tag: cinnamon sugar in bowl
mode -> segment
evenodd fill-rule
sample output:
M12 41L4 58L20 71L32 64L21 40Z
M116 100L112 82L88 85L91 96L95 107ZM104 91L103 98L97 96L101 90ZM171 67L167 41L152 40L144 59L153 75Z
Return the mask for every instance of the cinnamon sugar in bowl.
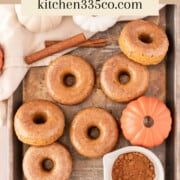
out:
M155 172L153 163L143 154L138 152L131 152L127 153L119 155L119 156L114 163L112 170L112 179L115 180L153 180L155 177Z
M104 175L104 180L164 180L164 170L162 165L159 159L154 153L149 150L148 149L137 146L130 146L128 147L122 148L113 152L107 154L103 157Z

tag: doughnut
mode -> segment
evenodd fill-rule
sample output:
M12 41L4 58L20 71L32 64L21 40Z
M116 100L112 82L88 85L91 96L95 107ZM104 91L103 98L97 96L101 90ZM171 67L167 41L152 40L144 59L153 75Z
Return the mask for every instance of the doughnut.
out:
M101 86L104 92L108 97L114 101L119 102L126 102L138 97L144 93L148 87L149 77L149 73L147 67L145 67L130 60L124 55L122 54L117 54L119 55L115 55L106 61L106 62L103 66L100 76L100 80Z
M23 159L23 170L25 177L29 180L68 180L71 174L72 168L72 159L70 154L66 148L60 144L54 143L54 144L42 147L31 147L27 150Z
M46 78L47 88L49 93L52 97L53 99L62 104L68 105L72 105L77 104L81 102L87 98L89 96L93 89L95 79L94 77L94 73L92 68L85 60L77 56L67 55L61 57L56 60L49 66L47 71Z
M93 32L104 31L111 27L118 21L118 17L99 16L73 16L73 19L74 23L81 27L83 29L87 31Z
M70 129L70 139L74 147L77 151L80 154L86 157L91 158L97 158L111 151L115 146L118 140L118 127L116 122L112 115L103 109L99 108L92 107L80 111L75 117L72 122Z
M37 146L42 146L50 144L57 140L63 133L63 132L65 125L64 115L61 109L57 106L52 103L45 100L35 100L26 103L21 106L15 114L14 123L15 132L19 140L26 144Z
M119 42L120 47L123 52L132 60L138 63L145 65L154 65L160 63L165 57L167 53L169 45L169 42L166 34L160 27L155 24L154 23L142 20L137 20L129 23L124 27L120 35Z

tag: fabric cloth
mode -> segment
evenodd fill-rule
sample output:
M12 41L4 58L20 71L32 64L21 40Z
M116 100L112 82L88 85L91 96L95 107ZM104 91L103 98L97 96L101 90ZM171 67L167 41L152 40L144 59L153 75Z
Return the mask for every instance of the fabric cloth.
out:
M23 79L29 68L33 66L43 66L48 65L50 61L51 61L57 57L62 55L70 51L71 49L62 52L52 56L46 58L31 65L27 65L24 61L24 56L29 54L40 49L44 48L44 40L62 40L72 36L79 33L84 31L74 24L71 17L64 17L62 22L58 28L46 33L32 33L24 28L18 21L13 5L0 5L0 17L1 21L0 32L0 43L4 50L5 54L5 61L4 68L3 72L0 77L0 101L4 100L10 97L17 88ZM94 33L84 32L87 38L91 37Z
M0 17L1 21L0 30L0 44L3 48L5 53L5 61L3 73L0 76L0 101L4 100L9 98L17 88L23 79L29 68L35 66L44 66L48 65L50 61L54 60L55 58L63 55L71 51L73 49L69 49L60 53L50 56L31 65L27 65L24 61L24 56L29 54L40 49L44 48L44 40L62 40L82 32L89 38L95 34L95 33L88 32L81 29L81 28L74 24L72 17L64 17L59 27L55 29L48 32L35 34L27 30L19 23L15 12L14 5L0 5ZM135 19L143 17L135 17L132 16L128 17L120 17L119 20L120 21L130 20ZM164 6L160 6L161 9Z
M1 21L0 32L0 45L4 48L5 56L5 61L3 73L0 76L0 101L4 100L9 98L17 88L23 79L29 68L35 66L44 66L48 65L50 61L54 60L55 58L63 55L71 51L73 49L69 49L57 54L50 56L31 65L27 65L24 61L24 56L29 54L40 49L44 48L44 40L62 40L82 32L89 38L95 34L95 33L88 32L81 29L81 28L74 24L72 17L63 17L62 22L59 27L51 31L43 33L33 33L27 30L19 23L15 12L14 5L0 5L0 17ZM118 21L123 21L137 19L143 17L136 17L130 16L128 17L119 17ZM164 7L161 4L159 8Z

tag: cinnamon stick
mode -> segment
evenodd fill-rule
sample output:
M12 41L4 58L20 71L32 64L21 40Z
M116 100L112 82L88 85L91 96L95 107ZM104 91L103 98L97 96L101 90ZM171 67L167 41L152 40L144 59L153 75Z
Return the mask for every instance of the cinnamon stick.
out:
M75 47L76 46L86 41L87 40L84 34L82 33L77 35L76 35L70 38L65 40L52 45L34 53L25 57L25 61L27 64L31 64L41 59L56 53L59 52L60 52L69 48Z
M108 39L105 39L101 38L103 39L98 39L88 40L78 45L78 47L102 47L107 45L108 43ZM60 42L62 41L45 41L45 46L48 47Z

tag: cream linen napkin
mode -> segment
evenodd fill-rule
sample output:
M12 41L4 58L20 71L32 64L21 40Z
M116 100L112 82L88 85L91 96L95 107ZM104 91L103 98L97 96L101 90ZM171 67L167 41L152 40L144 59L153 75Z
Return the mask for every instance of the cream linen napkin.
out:
M8 99L13 93L17 88L23 79L29 68L33 66L43 66L48 65L50 61L54 60L55 58L63 55L71 51L73 49L70 49L46 58L29 66L25 63L23 57L26 55L43 48L45 40L62 40L72 36L79 33L84 32L84 33L88 39L96 33L87 32L82 29L73 23L72 17L63 17L62 22L59 27L51 31L43 33L39 33L35 34L28 31L18 22L14 7L14 5L0 5L0 21L1 19L0 28L0 43L4 49L5 53L5 61L4 70L0 77L0 101ZM3 121L6 113L5 102L0 102L0 125ZM137 17L130 16L126 17L119 17L119 21L133 20L136 19L144 17ZM159 9L160 9L165 5L160 5Z
M29 66L25 63L23 57L26 55L43 48L45 40L62 40L72 36L79 33L83 32L83 30L74 24L71 17L63 17L62 22L58 28L46 33L39 33L35 34L30 32L23 27L18 21L16 15L13 5L0 5L0 17L1 21L0 30L0 43L4 49L5 53L5 62L3 74L0 77L0 101L4 100L10 97L17 88L27 72L30 66L34 66L41 66L48 65L50 61L51 61L57 57L63 55L71 50L67 50L50 57L46 58L42 61L33 64L33 65ZM84 32L87 38L91 37L94 33Z
M72 50L70 49L46 58L40 61L29 66L24 62L23 57L26 55L43 48L45 40L62 40L72 36L79 33L84 32L84 33L88 39L96 33L92 33L84 31L79 27L73 23L72 17L63 17L62 22L58 28L51 31L50 32L34 34L25 29L18 21L13 5L0 5L0 17L1 21L0 30L0 43L3 47L5 52L5 64L3 73L0 77L0 101L4 100L9 98L17 88L27 72L30 66L41 66L48 65L50 61L54 60L55 58L60 56ZM141 17L135 17L131 16L129 17L120 17L118 21L130 20L139 18Z

